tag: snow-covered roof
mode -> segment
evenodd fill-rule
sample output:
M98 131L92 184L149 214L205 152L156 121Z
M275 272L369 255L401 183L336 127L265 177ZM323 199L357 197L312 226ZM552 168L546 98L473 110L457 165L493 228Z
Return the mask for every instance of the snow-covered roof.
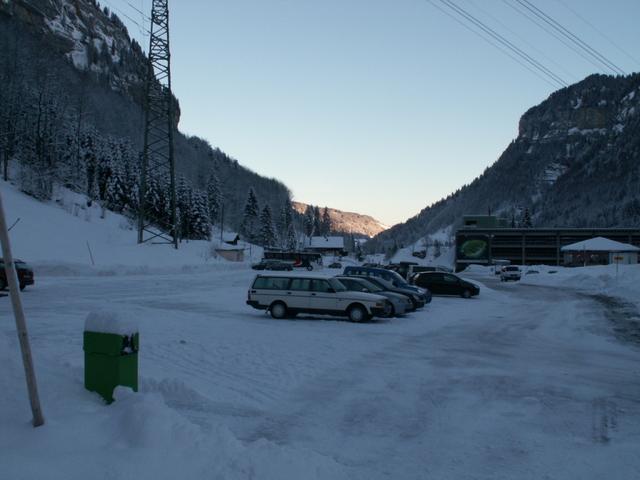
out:
M305 238L304 246L308 248L321 249L344 249L344 238L341 236L314 236L309 238Z
M614 241L604 237L597 237L586 240L562 247L561 250L564 252L586 251L623 252L636 252L640 251L640 248L633 246L634 245Z

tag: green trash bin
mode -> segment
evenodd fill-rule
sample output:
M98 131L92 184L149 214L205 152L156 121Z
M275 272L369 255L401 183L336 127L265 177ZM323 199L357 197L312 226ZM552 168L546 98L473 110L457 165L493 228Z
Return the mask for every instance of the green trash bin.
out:
M84 337L83 348L85 356L85 389L99 393L109 405L114 401L113 394L114 389L118 386L131 387L136 393L138 389L138 358L139 336L137 332L130 335L89 331L84 331Z

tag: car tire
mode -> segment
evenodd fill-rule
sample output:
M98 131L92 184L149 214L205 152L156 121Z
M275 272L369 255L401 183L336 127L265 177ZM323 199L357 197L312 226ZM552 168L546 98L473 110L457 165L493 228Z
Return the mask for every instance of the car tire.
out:
M385 314L385 318L390 318L395 317L396 312L394 306L390 301L386 301L385 305L386 305L385 309L386 313Z
M313 266L310 265L306 267L307 271L311 271L313 270Z
M461 296L466 299L472 298L471 297L471 291L467 289L466 289L462 292Z
M286 305L282 302L277 301L279 302L275 302L270 306L269 310L272 317L272 318L277 319L282 319L286 317L287 315L287 309Z
M350 321L356 323L364 322L368 319L368 315L366 310L363 306L359 305L354 305L348 308L347 313Z

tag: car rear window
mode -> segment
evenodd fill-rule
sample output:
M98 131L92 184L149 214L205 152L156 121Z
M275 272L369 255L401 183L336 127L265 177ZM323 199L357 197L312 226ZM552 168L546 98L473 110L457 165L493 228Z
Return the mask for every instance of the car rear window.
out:
M254 283L252 288L256 289L277 290L284 290L288 289L290 279L285 277L257 277Z

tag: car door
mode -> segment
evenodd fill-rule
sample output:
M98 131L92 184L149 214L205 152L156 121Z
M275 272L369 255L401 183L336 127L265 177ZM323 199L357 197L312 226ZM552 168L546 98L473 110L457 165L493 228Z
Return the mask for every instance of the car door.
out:
M338 296L330 284L326 279L311 279L310 308L323 311L334 311L338 310Z
M443 284L444 294L453 295L457 295L461 294L461 290L460 279L453 275L444 273L443 276Z
M445 286L443 281L442 274L438 273L425 273L419 277L421 282L421 286L430 290L432 294L445 294Z
M310 306L311 284L311 279L307 278L293 278L290 283L289 288L285 293L285 300L289 308L296 309L308 310Z

